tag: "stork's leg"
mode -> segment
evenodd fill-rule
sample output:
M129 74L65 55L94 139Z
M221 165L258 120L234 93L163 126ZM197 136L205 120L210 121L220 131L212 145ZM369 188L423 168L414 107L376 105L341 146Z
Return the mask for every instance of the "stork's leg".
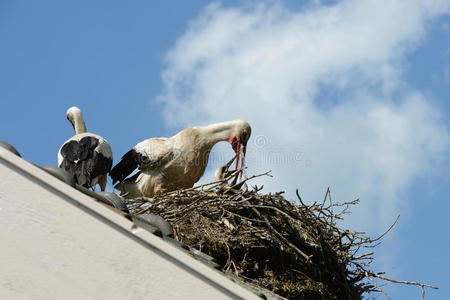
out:
M100 185L101 191L105 191L106 186L107 182L106 174L103 174L98 176L98 184Z

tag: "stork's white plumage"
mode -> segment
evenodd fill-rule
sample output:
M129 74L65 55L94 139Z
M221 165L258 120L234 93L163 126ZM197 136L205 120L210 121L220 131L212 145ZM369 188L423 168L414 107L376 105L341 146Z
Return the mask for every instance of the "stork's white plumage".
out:
M229 141L237 154L236 163L237 168L240 153L243 161L245 155L247 142L251 134L251 128L247 122L242 120L235 120L202 127L189 127L169 138L151 138L139 143L123 156L122 160L111 170L110 175L114 183L119 181L115 188L121 191L121 195L130 198L144 196L153 197L156 193L191 187L198 181L205 171L208 162L210 151L215 144L221 141ZM124 179L138 167L139 172L130 178Z
M98 135L92 133L86 132L86 127L80 109L76 107L72 107L67 110L66 115L73 127L76 135L65 142L58 151L58 166L70 172L75 178L77 183L85 187L94 189L95 185L99 184L102 191L106 190L107 174L110 170L112 165L112 153L110 145L105 139Z

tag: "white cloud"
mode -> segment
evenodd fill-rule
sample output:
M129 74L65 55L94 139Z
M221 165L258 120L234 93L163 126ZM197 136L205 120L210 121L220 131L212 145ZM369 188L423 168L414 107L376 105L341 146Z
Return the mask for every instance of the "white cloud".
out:
M204 124L239 118L247 119L252 126L253 142L248 146L249 173L253 174L269 169L273 170L274 179L259 179L271 191L286 190L290 196L298 186L304 198L309 201L321 199L327 186L331 186L334 198L343 201L361 197L362 203L353 215L353 222L364 223L367 229L381 229L392 220L401 201L400 195L406 191L414 178L427 173L448 147L449 136L438 112L426 98L403 80L402 65L407 53L415 48L426 34L432 20L450 10L449 1L377 1L347 0L331 6L313 4L297 12L286 9L281 2L271 2L245 8L224 8L217 4L210 5L192 23L167 56L167 67L163 74L164 90L158 98L166 104L165 119L172 126ZM219 146L219 152L232 153L227 147Z

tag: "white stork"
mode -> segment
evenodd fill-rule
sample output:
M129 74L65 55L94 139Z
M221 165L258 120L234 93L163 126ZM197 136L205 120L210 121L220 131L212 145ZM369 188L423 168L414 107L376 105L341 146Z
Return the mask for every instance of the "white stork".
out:
M100 136L92 133L86 132L86 127L82 117L81 110L77 107L72 107L67 110L66 115L73 127L76 135L71 138L64 143L59 150L58 155L58 167L62 168L71 173L75 178L77 183L87 188L95 189L96 184L99 184L102 191L104 191L107 183L107 174L110 170L112 166L112 153L111 148L108 142Z
M238 167L239 155L242 154L242 161L244 160L247 142L251 134L251 128L245 120L235 120L202 127L190 127L186 128L170 138L150 138L139 143L124 155L119 163L111 170L110 175L114 183L119 181L115 188L121 191L121 195L128 198L133 198L142 196L151 197L158 193L192 187L200 178L203 174L207 165L211 148L220 141L229 141L237 155L236 160L236 168ZM128 179L124 179L133 172L137 167L140 171Z

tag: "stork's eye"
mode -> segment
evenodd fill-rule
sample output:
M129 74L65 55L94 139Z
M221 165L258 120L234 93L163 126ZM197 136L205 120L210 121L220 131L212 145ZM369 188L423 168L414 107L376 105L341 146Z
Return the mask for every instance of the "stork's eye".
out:
M242 140L245 141L247 137L247 133L245 130L242 134Z

